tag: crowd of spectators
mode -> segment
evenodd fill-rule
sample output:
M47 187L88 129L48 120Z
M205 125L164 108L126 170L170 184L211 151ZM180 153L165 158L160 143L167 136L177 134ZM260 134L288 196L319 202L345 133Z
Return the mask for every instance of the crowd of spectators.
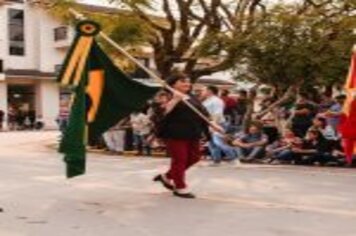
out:
M292 101L280 105L267 114L257 120L252 119L248 124L245 120L249 102L249 95L247 91L241 90L234 94L230 94L229 90L220 90L214 86L207 86L195 92L196 97L200 100L214 122L224 128L224 134L210 129L210 136L202 144L202 150L206 159L211 162L211 166L218 166L222 163L230 163L237 166L240 162L251 163L278 164L313 165L344 166L351 166L353 161L345 157L340 133L338 128L345 96L341 95L333 97L321 95L319 101L311 100L307 94L301 93ZM104 134L103 139L100 143L104 143L107 149L116 153L127 151L139 156L150 156L156 152L165 152L164 144L157 138L160 126L164 120L164 114L160 112L171 96L168 92L161 91L146 108L139 112L134 113ZM273 102L273 98L268 97L259 103L260 109L266 108Z

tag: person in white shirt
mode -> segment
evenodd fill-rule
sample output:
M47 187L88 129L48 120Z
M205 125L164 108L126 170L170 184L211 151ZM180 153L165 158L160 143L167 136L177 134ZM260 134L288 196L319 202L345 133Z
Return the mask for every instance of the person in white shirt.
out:
M224 115L225 104L223 100L217 95L219 91L217 87L213 86L208 86L202 91L203 101L203 106L206 108L214 122L222 126L226 126L226 121ZM225 142L224 138L218 132L213 132L211 140L208 146L212 160L214 165L220 164L224 155L227 160L231 163L236 164L237 155L233 148L229 147Z
M223 124L225 122L224 113L225 106L224 102L218 95L219 91L217 87L213 86L207 86L203 91L203 98L204 98L203 102L203 106L207 109L213 120L214 121L219 124Z

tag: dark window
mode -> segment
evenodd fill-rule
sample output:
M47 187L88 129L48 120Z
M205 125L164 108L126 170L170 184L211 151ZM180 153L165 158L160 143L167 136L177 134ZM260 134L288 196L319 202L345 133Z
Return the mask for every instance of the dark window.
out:
M9 9L8 15L9 19L9 50L10 55L22 56L25 55L25 44L24 23L24 12L23 10L13 9Z
M0 59L0 73L3 73L3 68L4 70L3 65L3 60Z
M68 27L64 26L56 28L54 30L54 40L57 41L63 40L67 39L68 33Z

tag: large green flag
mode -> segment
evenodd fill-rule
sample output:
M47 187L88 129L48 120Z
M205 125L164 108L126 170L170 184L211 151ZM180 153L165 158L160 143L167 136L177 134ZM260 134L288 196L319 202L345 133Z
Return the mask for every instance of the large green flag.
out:
M64 86L73 88L74 93L72 106L68 126L65 132L60 145L60 152L65 154L65 161L67 165L67 177L73 177L85 173L85 148L88 141L97 139L106 131L133 112L142 109L148 99L152 98L160 88L144 85L131 79L116 67L110 59L97 43L94 37L99 31L99 27L96 23L89 21L83 21L78 24L77 29L77 35L71 48L67 56L58 80Z

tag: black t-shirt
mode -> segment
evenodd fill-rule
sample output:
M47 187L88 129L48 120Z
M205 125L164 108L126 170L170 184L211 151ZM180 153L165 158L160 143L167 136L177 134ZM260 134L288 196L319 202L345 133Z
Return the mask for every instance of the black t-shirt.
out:
M173 109L170 113L167 114L161 122L161 125L159 135L160 138L169 139L187 139L196 140L202 138L203 134L208 135L208 124L198 115L182 102L179 102ZM205 115L206 115L208 118L209 114L201 104L195 97L191 97L189 101L195 107Z
M296 110L308 109L310 113L306 114L297 114L292 118L292 122L295 124L300 124L311 125L312 123L312 121L315 115L315 110L316 110L315 106L309 103L305 103L301 104L296 104Z
M237 114L242 115L244 115L246 113L247 109L248 102L247 99L239 99L238 98L236 107L235 109L237 113Z
M327 141L322 139L323 140L319 140L315 142L313 142L308 140L304 140L303 143L303 149L314 149L318 152L324 153L325 152L330 152L331 150L331 148Z

